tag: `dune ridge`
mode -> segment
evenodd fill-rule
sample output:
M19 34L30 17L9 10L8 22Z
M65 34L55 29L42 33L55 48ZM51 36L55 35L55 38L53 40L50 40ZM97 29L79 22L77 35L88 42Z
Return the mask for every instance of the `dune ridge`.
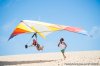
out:
M4 56L0 56L0 66L100 66L100 51L80 51L76 52L66 52L66 57L67 57L64 61L62 54L59 52L49 53L45 53L31 54L18 55Z

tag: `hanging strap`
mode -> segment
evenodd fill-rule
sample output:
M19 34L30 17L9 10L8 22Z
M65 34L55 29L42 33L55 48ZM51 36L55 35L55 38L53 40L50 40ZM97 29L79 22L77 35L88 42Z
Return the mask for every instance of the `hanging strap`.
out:
M26 44L28 44L31 40L34 36L35 37L37 41L37 33L34 33L32 37L30 38Z
M37 32L33 34L32 38L35 37L37 41Z
M34 33L32 37L33 39L34 35L37 39L37 33Z

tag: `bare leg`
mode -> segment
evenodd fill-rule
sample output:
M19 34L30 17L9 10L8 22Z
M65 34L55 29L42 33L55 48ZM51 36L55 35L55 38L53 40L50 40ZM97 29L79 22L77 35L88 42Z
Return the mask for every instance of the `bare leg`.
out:
M65 54L62 52L64 59L66 58Z
M43 50L44 47L42 46L38 46L40 47L36 47L38 51Z
M61 51L64 58L65 60L66 57L64 53L65 53L65 49L62 49Z

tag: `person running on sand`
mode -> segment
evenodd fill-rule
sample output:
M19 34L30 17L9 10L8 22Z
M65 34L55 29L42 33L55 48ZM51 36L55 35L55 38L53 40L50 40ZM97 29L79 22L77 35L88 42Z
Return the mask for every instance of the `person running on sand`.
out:
M66 43L65 43L63 38L61 38L58 44L58 47L62 48L61 49L61 51L65 60L66 57L65 54L64 55L67 45Z

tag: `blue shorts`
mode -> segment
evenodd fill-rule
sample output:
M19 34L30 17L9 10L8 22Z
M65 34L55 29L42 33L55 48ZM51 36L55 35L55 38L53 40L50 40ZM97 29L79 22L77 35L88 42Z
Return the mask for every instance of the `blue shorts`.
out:
M64 53L65 51L65 49L62 49L61 52Z

